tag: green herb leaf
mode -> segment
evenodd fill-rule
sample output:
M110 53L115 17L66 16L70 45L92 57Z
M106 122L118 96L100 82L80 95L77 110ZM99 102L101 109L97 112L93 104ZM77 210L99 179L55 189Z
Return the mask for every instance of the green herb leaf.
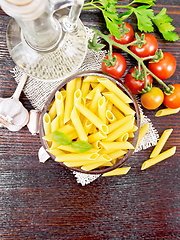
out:
M56 131L53 132L53 136L55 141L61 145L70 145L71 143L71 139L65 134L61 132L56 130Z
M120 35L119 28L117 23L111 20L107 17L105 15L105 19L106 25L112 35L113 35L117 38L120 39Z
M120 20L123 21L127 18L133 13L133 9L131 9L119 15Z
M149 6L144 5L133 9L134 12L137 18L138 28L140 31L149 32L153 32L154 28L153 29L153 24L151 20L154 16L153 10L152 9L148 9Z
M168 9L164 8L155 16L151 18L154 23L158 28L158 29L162 34L165 39L169 41L176 41L180 38L179 37L175 32L172 32L175 30L174 26L171 25L171 22L174 20L172 19L166 14L166 10Z
M85 141L74 141L76 142L72 142L71 145L77 152L82 153L87 151L91 149L92 147L93 146L89 143Z
M157 0L134 0L131 4L138 3L151 5L149 6L152 6L156 4L154 2Z

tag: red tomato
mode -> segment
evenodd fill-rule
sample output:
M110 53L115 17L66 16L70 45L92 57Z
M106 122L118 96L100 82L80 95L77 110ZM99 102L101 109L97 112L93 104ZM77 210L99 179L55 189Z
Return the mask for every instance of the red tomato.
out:
M164 94L161 89L156 87L152 87L150 91L141 95L141 104L142 104L144 108L151 110L158 108L163 102L164 98Z
M142 80L136 80L135 77L132 76L132 73L135 74L135 67L134 67L129 70L130 73L126 74L125 79L125 84L130 90L133 94L140 94L140 93L145 86L145 80L144 76ZM147 77L147 84L150 84L151 85L153 81L153 77L152 76L148 74Z
M112 66L107 67L105 66L105 62L102 62L102 71L107 73L112 76L118 79L122 77L125 72L127 64L125 59L121 54L117 53L113 53L112 55L113 57L116 56L117 58L114 66L110 65ZM108 59L108 55L104 58L107 59Z
M122 24L118 25L120 28L120 33L121 39L118 39L114 36L109 37L116 42L123 45L127 44L131 42L132 42L134 35L134 31L132 27L129 23L125 22L125 29L129 30L127 31L129 32L124 32L122 28L121 30L121 25ZM118 47L113 45L114 47L119 49Z
M179 108L180 106L180 84L172 84L172 85L174 88L174 90L172 94L170 95L165 95L164 93L164 100L163 102L166 107L174 109L175 108Z
M138 45L132 45L130 46L130 50L138 56L143 58L146 57L155 55L156 50L157 52L158 46L158 42L154 36L148 33L145 33L145 36L146 44L145 44L140 48L139 49Z
M153 73L159 78L162 79L166 79L172 76L174 73L176 69L176 60L172 54L167 52L163 52L163 57L159 62L149 63L148 66L149 70Z

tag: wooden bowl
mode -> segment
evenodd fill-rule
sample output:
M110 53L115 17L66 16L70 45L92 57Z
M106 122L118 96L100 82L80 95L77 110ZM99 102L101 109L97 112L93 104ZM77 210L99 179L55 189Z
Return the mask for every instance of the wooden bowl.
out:
M56 92L66 85L68 82L74 79L80 77L91 76L97 76L106 78L116 83L118 87L122 90L132 99L132 103L135 111L136 124L138 128L139 129L135 132L132 144L135 148L138 139L140 126L140 113L138 104L134 97L128 89L123 83L122 81L114 78L101 72L83 72L78 74L77 74L70 77L66 79L56 88L53 91L47 100L45 104L42 112L40 118L40 133L39 131L40 139L42 144L45 149L49 148L46 141L43 138L44 134L43 123L43 117L46 112L47 112L48 108L55 96ZM61 162L59 163L60 165L69 169L75 171L87 174L103 174L103 173L111 171L123 165L128 159L134 151L134 149L129 149L122 159L121 159L114 165L100 170L96 170L86 171L76 167L69 167L65 165L65 164ZM48 153L54 161L56 157L48 152Z

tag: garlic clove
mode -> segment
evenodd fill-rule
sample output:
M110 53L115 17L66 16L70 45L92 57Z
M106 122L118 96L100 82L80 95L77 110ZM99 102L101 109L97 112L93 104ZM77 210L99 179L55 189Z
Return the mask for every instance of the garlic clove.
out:
M50 158L50 156L46 151L44 147L42 146L39 150L38 152L39 162L44 163Z
M29 115L29 122L28 120L27 126L29 130L32 134L33 135L37 135L35 134L39 133L39 123L40 115L40 111L36 110L30 110Z

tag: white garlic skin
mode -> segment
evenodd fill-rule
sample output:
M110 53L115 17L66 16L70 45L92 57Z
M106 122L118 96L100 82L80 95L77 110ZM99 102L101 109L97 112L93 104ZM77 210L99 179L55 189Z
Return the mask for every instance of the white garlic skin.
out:
M30 110L29 115L29 120L27 124L27 126L29 130L32 134L33 135L37 135L35 134L39 133L39 126L40 112L37 110Z

